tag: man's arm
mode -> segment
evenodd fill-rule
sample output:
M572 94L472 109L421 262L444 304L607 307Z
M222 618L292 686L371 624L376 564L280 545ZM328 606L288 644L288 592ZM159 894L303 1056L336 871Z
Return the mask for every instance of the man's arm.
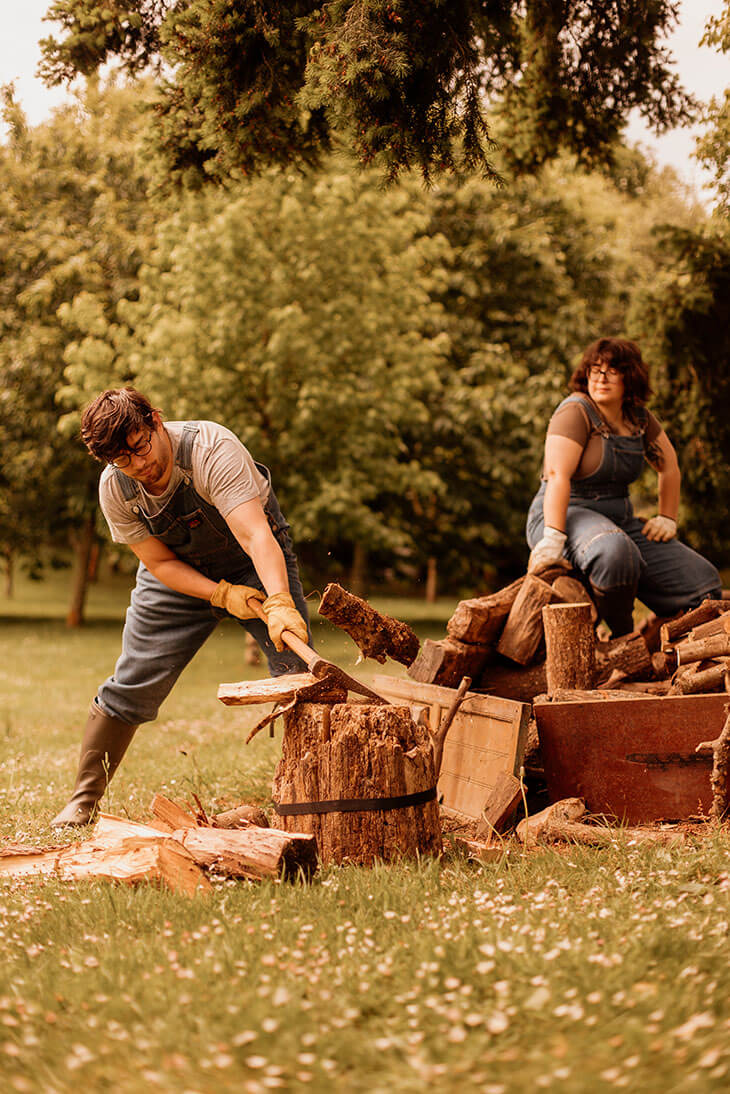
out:
M257 497L241 504L228 513L225 519L231 531L242 548L253 561L256 571L269 596L282 592L290 592L286 565L282 550L272 532L262 505Z
M156 537L151 536L144 540L130 544L130 548L156 579L168 587L178 592L209 601L218 585L178 557L169 547Z

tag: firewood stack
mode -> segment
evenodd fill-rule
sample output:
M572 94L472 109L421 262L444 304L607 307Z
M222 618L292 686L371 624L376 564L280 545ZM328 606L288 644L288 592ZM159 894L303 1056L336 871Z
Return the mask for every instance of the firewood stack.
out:
M472 689L529 703L538 694L596 691L608 699L614 691L647 695L686 695L730 689L730 600L705 600L699 607L663 623L651 615L633 633L607 641L597 641L592 631L598 615L586 587L564 566L551 566L535 574L527 574L493 594L460 601L447 626L447 636L439 641L426 640L407 673L416 681L454 687L467 675L473 679ZM552 654L546 647L546 618L554 646Z

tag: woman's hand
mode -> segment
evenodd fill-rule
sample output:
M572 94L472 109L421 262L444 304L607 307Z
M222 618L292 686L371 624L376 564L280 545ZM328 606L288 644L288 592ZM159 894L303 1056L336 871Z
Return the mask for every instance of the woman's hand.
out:
M564 547L567 539L566 534L554 528L546 526L542 537L531 551L526 572L530 573L556 562L562 560Z
M646 521L642 529L642 533L648 540L666 542L676 537L677 525L675 520L669 517L658 514Z

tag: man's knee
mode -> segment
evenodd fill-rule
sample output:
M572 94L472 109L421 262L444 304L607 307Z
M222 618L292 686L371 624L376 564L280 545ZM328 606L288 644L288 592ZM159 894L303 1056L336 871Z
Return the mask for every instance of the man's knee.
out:
M642 561L639 550L627 535L618 528L614 531L604 531L597 534L583 547L578 560L581 569L589 575L591 582L597 589L604 590L619 587L636 586L641 575Z

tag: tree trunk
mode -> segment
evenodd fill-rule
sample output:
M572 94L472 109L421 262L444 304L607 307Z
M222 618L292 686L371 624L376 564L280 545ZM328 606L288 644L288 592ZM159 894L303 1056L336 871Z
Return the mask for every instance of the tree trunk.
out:
M5 595L7 599L12 599L14 595L14 556L12 550L8 549L5 555Z
M427 561L427 566L425 592L425 599L427 603L435 603L437 598L438 578L438 560L434 557L429 557Z
M360 542L356 542L353 547L352 564L351 569L350 588L353 593L361 597L365 595L365 586L366 582L368 557L366 548Z
M67 626L72 627L82 626L84 619L84 610L89 578L89 564L92 550L95 539L95 514L92 513L85 518L81 531L74 541L76 560L70 605L66 620Z
M442 845L438 805L435 797L406 806L396 805L393 799L434 790L435 780L432 748L427 730L414 723L407 707L344 703L333 706L304 702L285 714L282 753L275 775L272 793L283 830L314 834L323 864L348 862L361 865L440 853ZM300 806L302 811L287 811L287 806Z

